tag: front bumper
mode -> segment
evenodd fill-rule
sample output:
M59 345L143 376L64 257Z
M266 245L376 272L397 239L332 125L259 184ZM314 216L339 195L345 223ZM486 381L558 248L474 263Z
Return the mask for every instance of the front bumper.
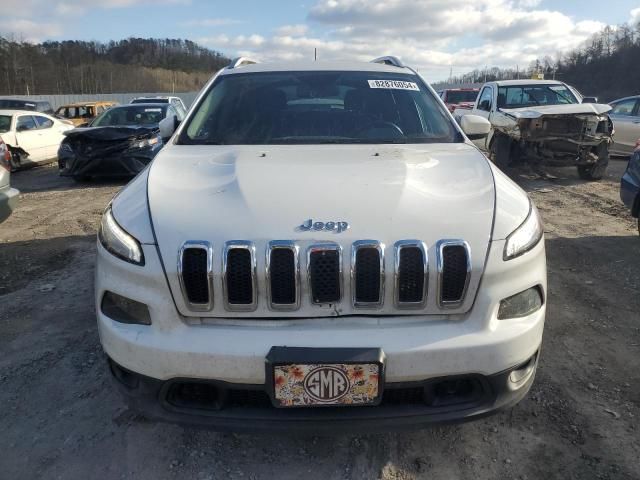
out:
M19 193L20 193L17 189L11 188L7 188L3 189L0 189L0 222L2 222L8 218L17 206Z
M332 434L353 432L368 433L418 429L435 424L468 421L483 417L514 405L527 394L534 380L538 357L538 352L524 364L490 376L476 375L441 377L419 382L396 384L385 384L382 403L377 406L281 409L272 407L266 385L250 385L182 378L163 381L150 378L128 371L109 359L109 366L115 382L127 401L128 407L152 420L208 427L215 430L240 432ZM513 370L528 372L526 378L516 386L511 378ZM460 393L454 393L455 385L464 385Z
M524 256L505 262L501 259L505 241L494 241L473 307L467 314L453 315L355 316L292 319L228 318L186 318L178 313L170 293L155 245L142 245L146 263L144 268L124 262L109 254L99 243L96 273L96 299L99 333L104 350L121 371L128 372L139 386L126 392L133 407L143 410L151 417L202 423L235 430L254 429L256 421L270 430L279 428L271 424L289 419L300 425L313 425L317 432L326 423L328 431L334 431L336 423L349 418L359 427L369 422L377 429L473 418L516 403L526 394L533 378L516 390L509 390L506 379L511 371L535 358L541 344L545 317L545 306L528 316L506 320L496 319L500 300L537 285L546 297L546 269L544 241ZM441 379L478 378L485 386L481 402L436 409L420 404L349 408L304 414L275 408L267 409L272 413L223 410L210 413L177 411L167 406L162 393L172 383L186 379L212 383L236 390L248 389L264 394L266 387L265 358L273 346L289 346L315 348L380 348L386 356L385 389L422 388ZM106 290L147 304L152 325L135 325L116 322L101 311L101 300Z

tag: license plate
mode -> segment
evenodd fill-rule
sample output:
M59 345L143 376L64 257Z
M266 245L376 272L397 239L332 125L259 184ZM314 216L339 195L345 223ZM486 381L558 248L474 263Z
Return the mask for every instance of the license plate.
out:
M381 396L383 370L382 353L377 349L373 350L378 353L374 361L352 363L353 358L367 360L360 355L348 355L354 351L362 353L362 349L327 349L332 353L313 351L316 349L303 349L308 350L303 357L308 358L316 358L316 361L302 362L295 361L290 363L283 361L270 365L271 371L269 376L273 384L273 402L278 407L348 406L373 405L379 403ZM325 362L327 358L341 357L349 359L342 362ZM300 349L296 349L287 356L297 357ZM367 349L366 353L371 353L371 349ZM373 359L371 354L365 356Z

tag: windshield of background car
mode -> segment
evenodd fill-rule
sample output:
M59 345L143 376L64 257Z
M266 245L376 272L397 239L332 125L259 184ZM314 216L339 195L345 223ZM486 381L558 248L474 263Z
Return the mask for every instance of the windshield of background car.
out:
M160 121L165 118L168 105L144 105L141 104L118 107L113 107L103 113L94 120L91 124L92 127L116 126L157 126Z
M454 104L466 102L471 103L475 102L479 92L477 91L464 90L462 91L448 91L446 97L446 102L449 103Z
M531 106L567 104L574 104L579 102L569 88L564 85L552 84L548 85L524 85L503 87L499 87L498 92L498 108L515 108Z
M12 116L0 115L0 133L6 133L6 132L10 131Z
M131 104L150 103L169 103L169 99L153 98L142 98L138 99L131 100Z
M238 145L261 144L388 143L446 143L464 141L436 98L416 75L370 72L272 72L224 75L219 77L196 107L195 112L181 134L178 143L185 144L215 144Z

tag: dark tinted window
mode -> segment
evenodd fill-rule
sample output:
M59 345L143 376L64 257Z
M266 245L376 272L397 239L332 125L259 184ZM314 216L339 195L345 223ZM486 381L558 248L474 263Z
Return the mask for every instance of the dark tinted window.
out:
M10 131L12 118L11 116L4 115L0 115L0 133L4 133Z
M35 103L23 100L7 99L0 99L0 109L9 109L32 110L36 110L36 105Z
M428 143L461 141L454 126L434 96L416 75L372 72L269 72L227 75L219 77L200 103L186 128L181 135L180 142L188 144L263 144L382 143Z
M150 103L169 103L169 100L166 98L139 98L131 101L131 104Z
M34 116L35 119L39 129L51 128L52 127L54 123L52 120L42 116Z
M32 116L20 116L17 121L16 128L17 132L18 131L32 130L38 128Z
M107 110L95 119L90 125L95 127L102 126L157 126L160 121L165 117L168 105L155 105L145 104L135 105L131 104L126 106L114 107Z
M454 104L466 102L473 103L476 99L478 95L478 91L468 90L451 90L447 91L446 98L446 102Z

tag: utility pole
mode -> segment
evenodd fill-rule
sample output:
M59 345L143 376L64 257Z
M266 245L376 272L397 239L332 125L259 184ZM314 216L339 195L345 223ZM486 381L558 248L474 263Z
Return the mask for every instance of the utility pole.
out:
M317 48L314 48L314 61L317 61Z

